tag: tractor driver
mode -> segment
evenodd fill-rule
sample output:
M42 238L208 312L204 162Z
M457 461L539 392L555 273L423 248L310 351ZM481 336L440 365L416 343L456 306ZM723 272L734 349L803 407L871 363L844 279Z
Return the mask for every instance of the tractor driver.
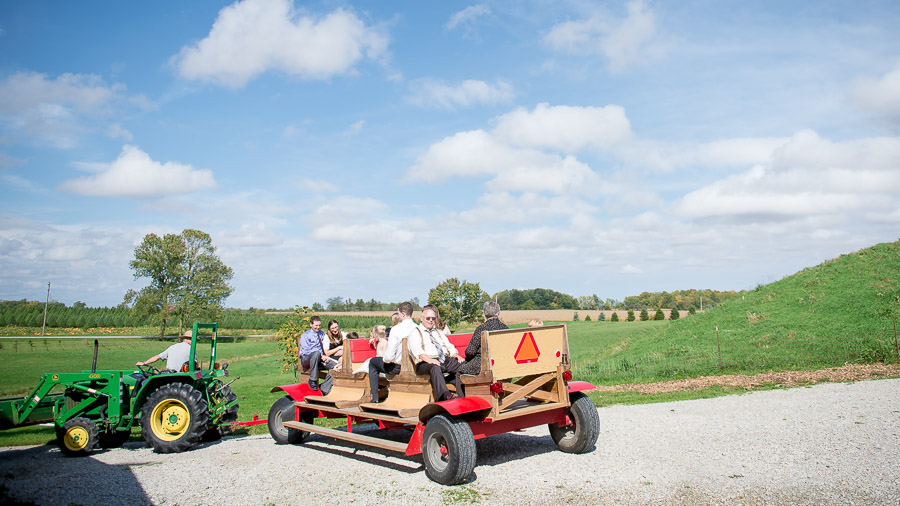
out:
M186 330L181 336L181 340L177 343L172 345L162 352L142 362L137 362L135 366L144 366L162 359L166 359L166 369L172 371L179 371L185 363L187 363L190 357L190 353L192 334L192 330Z

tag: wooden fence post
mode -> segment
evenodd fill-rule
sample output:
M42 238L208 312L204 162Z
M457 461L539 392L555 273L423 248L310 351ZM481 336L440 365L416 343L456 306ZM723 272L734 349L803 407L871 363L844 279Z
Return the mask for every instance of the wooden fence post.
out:
M719 337L719 330L717 325L716 328L716 336L718 355L718 369L720 370L722 369L721 352Z

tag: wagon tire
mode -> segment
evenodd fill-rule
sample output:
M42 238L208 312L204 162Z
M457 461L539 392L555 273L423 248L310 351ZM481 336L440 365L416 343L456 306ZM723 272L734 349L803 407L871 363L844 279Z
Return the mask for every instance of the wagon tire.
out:
M141 434L148 443L157 453L175 453L185 451L200 442L209 422L208 404L204 399L203 394L192 386L184 383L171 383L162 386L150 395L142 407L141 422Z
M473 472L476 461L476 449L474 437L469 424L458 418L447 415L437 415L429 420L425 427L422 445L422 452L426 474L431 480L446 485L455 485L465 482Z
M96 423L84 417L77 417L66 421L62 429L59 433L58 443L62 452L66 455L74 457L87 455L95 448L99 440L99 432Z
M284 396L275 401L269 411L267 422L270 435L277 444L297 444L301 443L309 436L309 432L296 429L292 429L284 426L284 422L289 421L295 421L295 411L294 400L289 396ZM301 412L299 421L312 424L315 417L313 412Z
M570 395L571 405L565 412L573 422L573 425L564 426L554 423L548 425L550 434L552 438L562 452L579 454L591 451L594 447L599 434L599 416L596 407L588 397L579 391Z

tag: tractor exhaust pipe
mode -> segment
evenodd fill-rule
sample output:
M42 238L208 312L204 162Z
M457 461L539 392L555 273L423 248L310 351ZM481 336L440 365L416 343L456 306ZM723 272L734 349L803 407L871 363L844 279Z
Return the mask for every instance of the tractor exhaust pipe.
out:
M96 372L97 360L98 354L99 342L96 338L94 341L94 348L93 355L92 368L91 372L94 373Z

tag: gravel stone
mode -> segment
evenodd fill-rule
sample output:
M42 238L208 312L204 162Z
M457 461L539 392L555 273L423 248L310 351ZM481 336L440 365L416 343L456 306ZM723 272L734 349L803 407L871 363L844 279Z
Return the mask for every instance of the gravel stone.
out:
M366 505L496 504L521 506L531 504L752 505L900 505L900 378L757 392L720 398L634 406L600 408L601 432L594 452L574 456L558 451L544 426L479 440L476 470L466 485L444 487L427 479L420 459L354 445L315 435L299 446L278 446L267 436L228 437L181 454L157 455L142 443L132 442L119 449L99 451L86 458L67 458L54 446L0 448L0 479L8 499L46 504L269 505L353 504ZM410 433L400 430L390 436L405 441Z

